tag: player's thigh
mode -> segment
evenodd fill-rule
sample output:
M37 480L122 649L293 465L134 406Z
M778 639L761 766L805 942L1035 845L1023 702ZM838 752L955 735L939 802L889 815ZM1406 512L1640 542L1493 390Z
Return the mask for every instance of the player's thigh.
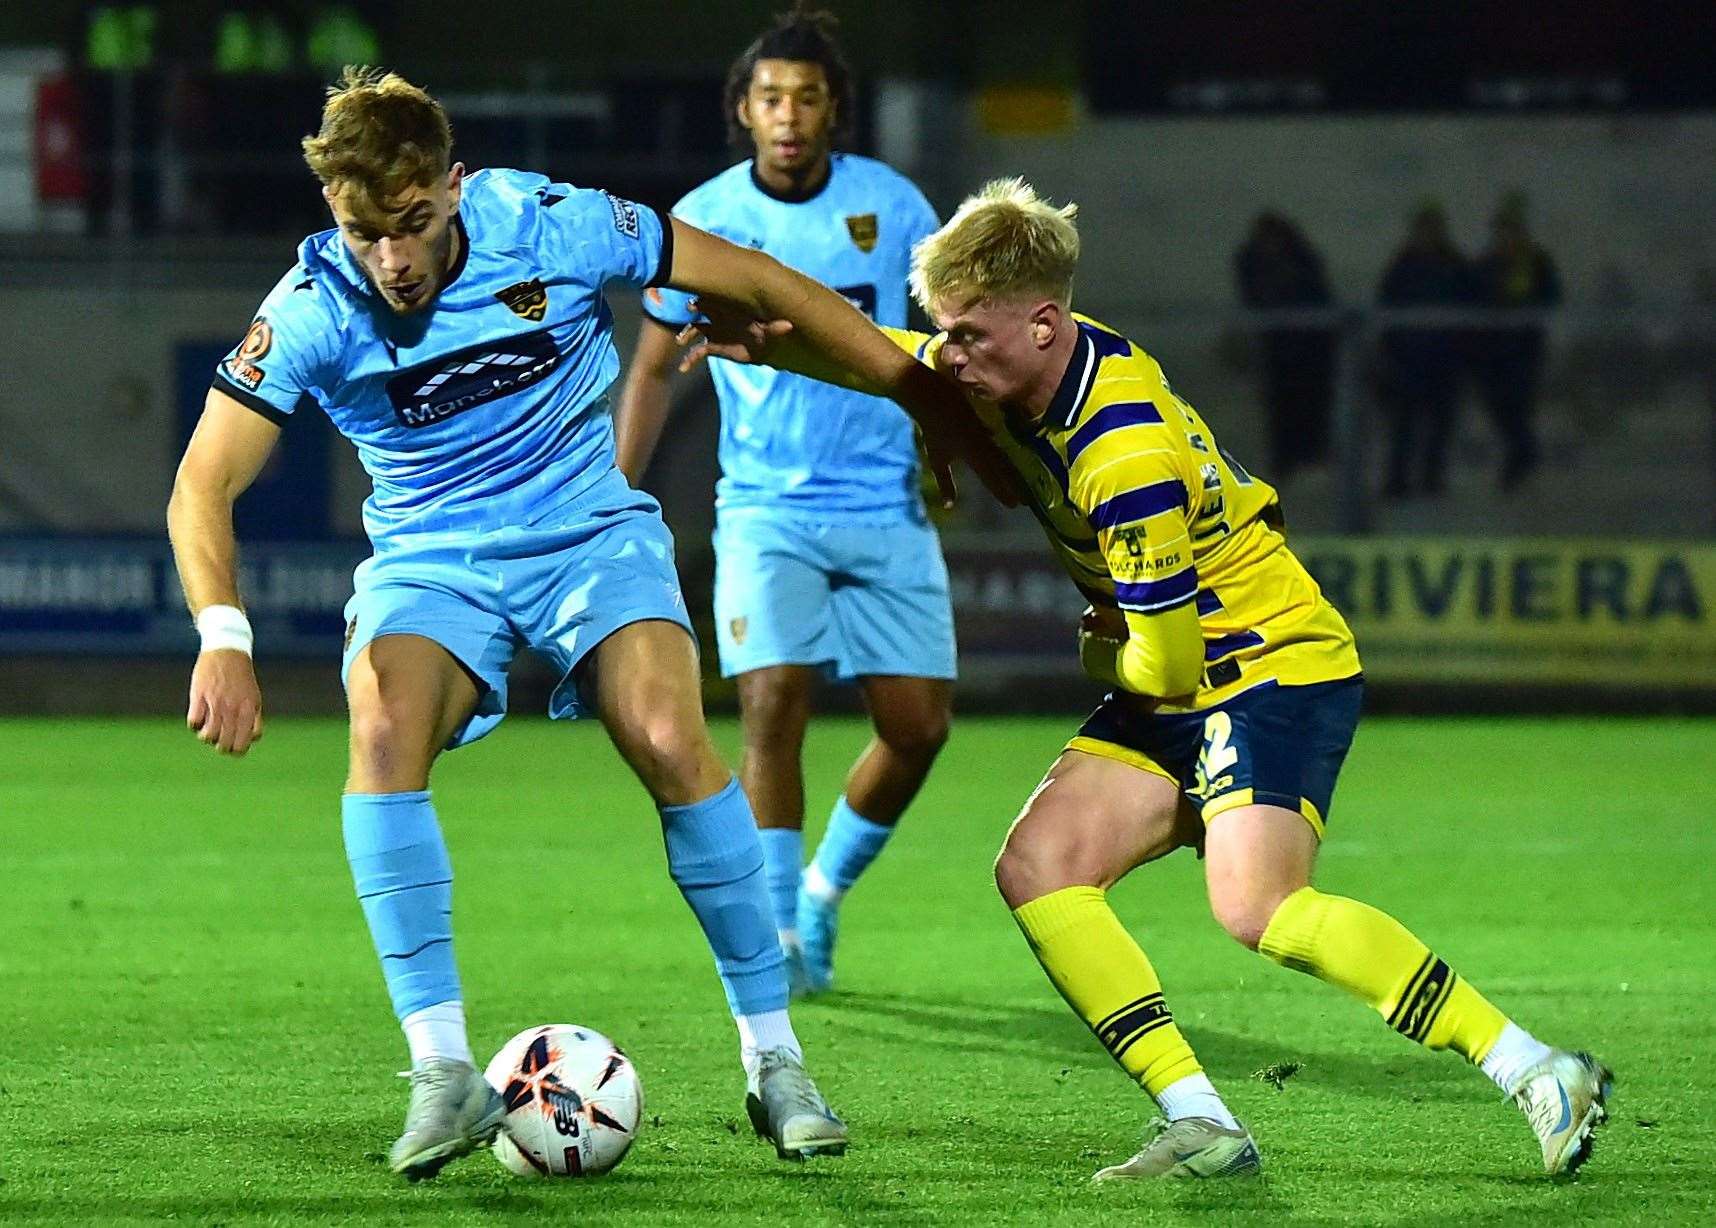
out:
M1107 889L1134 868L1197 840L1195 816L1185 803L1177 781L1162 772L1116 758L1069 749L1060 755L1024 806L1009 831L996 865L997 885L1012 908L1064 887L1087 885Z
M626 624L615 631L594 648L594 697L597 710L615 745L659 803L679 806L708 797L724 786L729 776L708 735L701 699L701 685L695 643L686 629L676 622L653 619Z
M413 742L426 726L434 748L462 745L484 735L500 721L506 709L508 669L517 647L515 635L502 614L485 599L482 581L460 562L457 552L417 551L373 559L360 566L354 580L354 594L346 606L347 630L341 670L356 737L377 743L409 721Z
M722 513L714 537L716 564L713 603L719 661L723 676L734 677L781 665L824 666L832 663L830 581L821 541L822 529L794 518L765 514L752 508Z
M1205 877L1211 913L1229 934L1254 949L1282 900L1309 884L1320 844L1318 836L1300 812L1273 805L1250 804L1226 810L1209 821L1205 838Z
M747 743L796 752L801 743L810 714L819 672L813 667L801 665L773 665L744 672L735 678L743 732Z
M411 633L388 633L371 639L357 651L346 674L350 724L350 762L348 792L384 792L424 787L433 757L474 714L480 697L479 685L446 648L433 640Z
M837 578L831 597L837 653L835 670L841 678L900 677L951 680L957 675L956 648L948 574L937 534L929 524L910 519L887 525L842 527L829 535L830 553Z

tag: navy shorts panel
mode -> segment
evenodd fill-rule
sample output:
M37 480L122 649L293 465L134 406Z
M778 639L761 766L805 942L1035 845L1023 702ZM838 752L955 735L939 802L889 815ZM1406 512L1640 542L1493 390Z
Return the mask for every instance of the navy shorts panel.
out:
M1362 676L1301 686L1261 685L1205 711L1158 715L1125 694L1110 694L1079 730L1079 740L1114 745L1147 757L1173 775L1207 821L1225 810L1252 803L1280 806L1302 813L1320 833L1328 815L1338 775L1354 736L1362 703Z

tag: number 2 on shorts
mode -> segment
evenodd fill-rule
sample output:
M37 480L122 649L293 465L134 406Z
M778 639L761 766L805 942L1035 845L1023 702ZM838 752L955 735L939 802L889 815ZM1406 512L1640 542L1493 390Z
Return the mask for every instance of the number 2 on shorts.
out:
M1224 774L1239 762L1239 751L1231 745L1232 725L1229 713L1217 710L1207 717L1204 724L1204 742L1197 761L1195 786L1191 791L1193 795L1204 800L1232 784L1232 776Z

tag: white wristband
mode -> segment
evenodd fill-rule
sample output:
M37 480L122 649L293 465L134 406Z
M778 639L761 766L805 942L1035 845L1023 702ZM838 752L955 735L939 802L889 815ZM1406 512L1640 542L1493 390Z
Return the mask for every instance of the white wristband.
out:
M196 616L195 625L201 639L200 652L235 649L251 657L253 645L253 632L247 617L241 609L228 605L209 605Z

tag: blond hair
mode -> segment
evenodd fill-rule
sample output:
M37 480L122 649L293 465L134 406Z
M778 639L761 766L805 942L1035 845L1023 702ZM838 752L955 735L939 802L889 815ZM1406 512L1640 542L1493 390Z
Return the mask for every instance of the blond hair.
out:
M452 139L450 126L442 107L427 92L395 73L375 68L347 65L338 84L329 88L319 133L301 140L305 161L325 186L336 192L349 187L355 189L360 203L379 213L388 213L388 204L413 186L426 187L450 170Z
M932 301L968 303L1022 297L1045 297L1070 308L1073 276L1081 247L1074 221L1078 206L1070 203L1056 209L1020 177L992 180L961 204L949 221L914 247L910 284L914 298L927 312Z

